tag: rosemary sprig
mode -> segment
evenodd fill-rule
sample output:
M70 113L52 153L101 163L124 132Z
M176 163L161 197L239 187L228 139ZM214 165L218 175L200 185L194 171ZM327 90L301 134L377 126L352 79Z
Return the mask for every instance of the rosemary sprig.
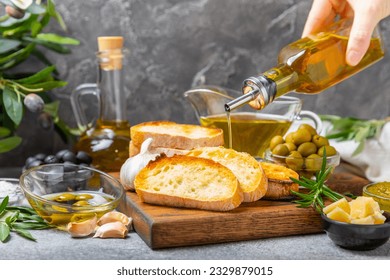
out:
M298 207L304 208L312 206L314 209L320 213L322 213L322 209L324 208L324 198L328 198L332 200L332 201L336 201L344 197L340 194L332 190L324 184L326 179L332 171L332 167L326 167L326 152L324 152L321 168L316 174L315 180L309 179L310 178L301 177L300 180L290 177L292 181L309 190L309 193L303 193L292 191L292 193L300 199L292 201L298 204Z
M31 234L28 230L33 230L51 228L49 227L53 227L43 219L32 209L27 207L19 206L8 206L9 197L7 195L0 204L0 242L6 242L9 237L11 232L15 232L21 236L30 240L37 241Z

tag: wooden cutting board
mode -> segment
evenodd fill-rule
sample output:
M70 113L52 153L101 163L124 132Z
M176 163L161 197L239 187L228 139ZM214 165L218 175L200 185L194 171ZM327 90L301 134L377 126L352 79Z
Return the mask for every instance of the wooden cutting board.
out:
M127 192L127 204L121 211L132 217L134 229L151 249L207 244L257 239L284 236L317 233L323 232L320 215L311 208L297 208L295 204L289 201L274 201L260 200L256 202L242 204L238 208L228 212L216 212L199 210L175 208L151 205L141 202L136 193ZM332 188L337 190L339 181L344 193L346 186L351 193L358 194L361 189L368 181L351 174L335 174L332 180Z

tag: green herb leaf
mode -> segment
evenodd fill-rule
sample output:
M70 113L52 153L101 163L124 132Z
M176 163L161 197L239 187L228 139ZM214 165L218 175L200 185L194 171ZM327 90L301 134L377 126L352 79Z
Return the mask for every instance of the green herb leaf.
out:
M9 198L7 195L3 200L0 205L0 215L2 215L8 204Z
M48 67L47 67L33 75L22 79L14 80L16 83L25 84L32 84L40 82L46 80L51 74L55 69L55 66L50 66Z
M26 10L28 12L32 14L43 14L47 11L46 10L43 6L39 5L38 5L33 2Z
M10 137L3 139L0 140L0 153L2 153L7 152L12 150L21 144L22 140L22 138L17 136L14 136Z
M7 87L6 86L3 90L3 103L5 108L8 115L16 125L19 125L22 119L23 111L23 106L21 101L18 97L16 93Z
M15 49L21 45L21 42L18 40L8 39L0 38L0 54L3 54L8 52L14 49Z
M53 43L67 45L79 45L80 42L77 40L73 38L61 36L56 34L50 33L41 33L37 35L37 39L48 42Z
M26 89L30 89L35 90L33 89L38 89L41 91L47 91L55 88L62 87L68 84L64 81L46 81L48 82L37 83L35 84L23 85Z
M10 135L11 131L7 128L4 127L0 127L0 138L2 138Z
M0 222L0 241L3 242L8 238L10 234L10 230L9 226L5 223L4 222Z
M36 240L31 234L31 233L26 230L22 229L14 229L15 233L16 232L23 237L24 237L33 241L37 241Z
M48 0L47 3L47 10L48 14L55 18L63 29L66 31L67 29L65 24L61 15L56 11L54 2L52 0Z
M356 155L362 152L364 148L365 141L368 139L379 136L383 126L387 122L384 120L365 120L354 118L348 117L344 118L336 116L328 115L322 115L321 119L325 121L329 121L332 125L332 129L327 133L327 139L335 139L339 141L344 141L353 140L359 144L352 155Z

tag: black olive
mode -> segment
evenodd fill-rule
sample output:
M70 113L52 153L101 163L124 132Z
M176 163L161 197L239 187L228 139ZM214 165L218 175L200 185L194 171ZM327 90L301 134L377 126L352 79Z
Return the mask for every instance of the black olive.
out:
M84 163L88 165L91 164L92 160L91 156L89 156L86 152L82 151L79 151L76 156L77 159L79 163Z
M34 157L28 157L25 162L25 164L26 166L30 164L31 162L36 160L36 158Z
M46 156L47 155L43 153L39 153L34 156L35 158L35 159L43 161Z
M73 152L69 151L68 151L63 154L62 159L65 162L70 162L75 164L77 163L77 159L75 154Z
M59 163L59 162L58 158L54 155L49 155L45 157L44 162L44 163L49 164L55 163Z
M63 156L66 152L70 152L69 150L65 149L58 151L55 156L57 157L60 162L61 162L65 161L63 160Z

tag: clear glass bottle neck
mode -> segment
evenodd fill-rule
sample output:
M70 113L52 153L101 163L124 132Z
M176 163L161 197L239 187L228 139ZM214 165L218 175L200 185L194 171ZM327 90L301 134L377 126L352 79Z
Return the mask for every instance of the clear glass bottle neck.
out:
M123 56L122 52L115 50L110 50L103 53L98 53L99 68L98 77L98 86L100 93L99 95L100 99L100 120L104 122L121 122L126 120L126 104L124 95L123 80L123 68L122 64Z

